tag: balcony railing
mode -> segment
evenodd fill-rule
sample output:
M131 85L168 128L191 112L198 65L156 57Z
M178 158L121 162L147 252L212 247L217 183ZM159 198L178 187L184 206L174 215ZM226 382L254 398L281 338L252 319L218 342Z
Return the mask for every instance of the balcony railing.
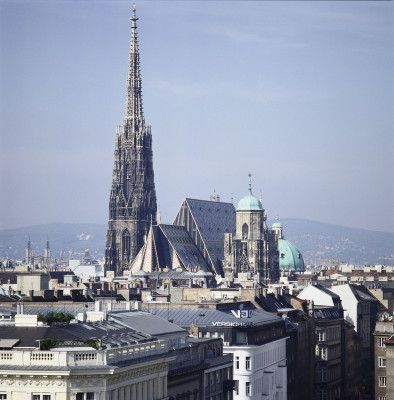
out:
M167 353L166 341L157 341L157 342L137 344L121 348L103 350L85 349L81 350L75 349L64 349L58 348L54 350L43 351L39 350L6 350L0 351L0 369L7 369L7 366L29 367L34 366L71 366L107 365L116 364L125 361Z
M394 324L393 322L389 323L385 322L387 323L376 323L375 330L375 332L394 333Z

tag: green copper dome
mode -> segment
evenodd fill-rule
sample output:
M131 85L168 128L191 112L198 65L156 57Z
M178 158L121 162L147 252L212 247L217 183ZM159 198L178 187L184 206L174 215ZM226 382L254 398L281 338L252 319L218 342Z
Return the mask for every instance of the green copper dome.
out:
M305 271L304 262L302 255L295 245L287 240L283 239L278 239L279 259L279 266L281 271L286 271L301 272Z
M273 223L272 228L283 228L282 224L278 221L277 221Z
M263 209L261 202L255 197L252 194L251 189L249 189L249 191L248 195L241 199L239 202L236 210L239 211L243 211L258 210L262 211Z
M249 184L248 195L241 199L238 204L236 211L252 211L254 210L263 211L263 208L261 203L257 198L253 196L252 192L251 183L251 174L249 174Z

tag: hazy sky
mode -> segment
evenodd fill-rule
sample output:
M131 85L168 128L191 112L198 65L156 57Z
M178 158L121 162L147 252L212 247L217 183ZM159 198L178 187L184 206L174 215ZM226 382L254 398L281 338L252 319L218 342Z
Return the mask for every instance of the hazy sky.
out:
M248 173L252 173L254 195L261 196L269 217L295 217L375 230L394 231L394 53L393 48L394 26L393 2L233 1L137 1L137 10L145 120L152 125L156 190L164 223L172 221L184 197L207 199L214 190L227 202L233 194L235 204L247 193ZM130 32L131 1L38 1L0 0L0 124L1 134L0 151L1 229L53 222L76 222L106 223L112 174L115 126L123 122Z

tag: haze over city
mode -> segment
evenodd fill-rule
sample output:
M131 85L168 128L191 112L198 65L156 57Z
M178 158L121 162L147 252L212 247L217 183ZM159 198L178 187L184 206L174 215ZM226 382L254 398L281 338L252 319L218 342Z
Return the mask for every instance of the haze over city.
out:
M152 126L155 183L163 222L172 221L184 197L208 199L215 189L223 201L230 201L232 192L235 205L246 193L249 171L252 175L254 195L261 195L269 217L296 217L373 230L394 231L393 82L394 62L392 48L394 27L392 2L158 2L140 1L137 6L145 121ZM108 201L112 175L115 127L123 121L130 26L124 15L131 15L131 3L127 1L2 1L0 5L1 45L1 122L0 177L2 191L0 229L52 222L73 222L106 223L108 219Z

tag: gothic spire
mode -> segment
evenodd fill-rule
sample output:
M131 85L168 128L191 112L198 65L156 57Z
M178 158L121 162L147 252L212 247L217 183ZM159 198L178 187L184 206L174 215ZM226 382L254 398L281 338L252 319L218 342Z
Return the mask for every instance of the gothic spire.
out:
M127 83L125 119L132 122L133 131L136 132L143 128L144 128L144 122L142 102L142 96L141 83L139 54L137 30L137 21L135 3L133 6L133 14L130 20L132 21L131 28L130 50L129 55L129 65Z

